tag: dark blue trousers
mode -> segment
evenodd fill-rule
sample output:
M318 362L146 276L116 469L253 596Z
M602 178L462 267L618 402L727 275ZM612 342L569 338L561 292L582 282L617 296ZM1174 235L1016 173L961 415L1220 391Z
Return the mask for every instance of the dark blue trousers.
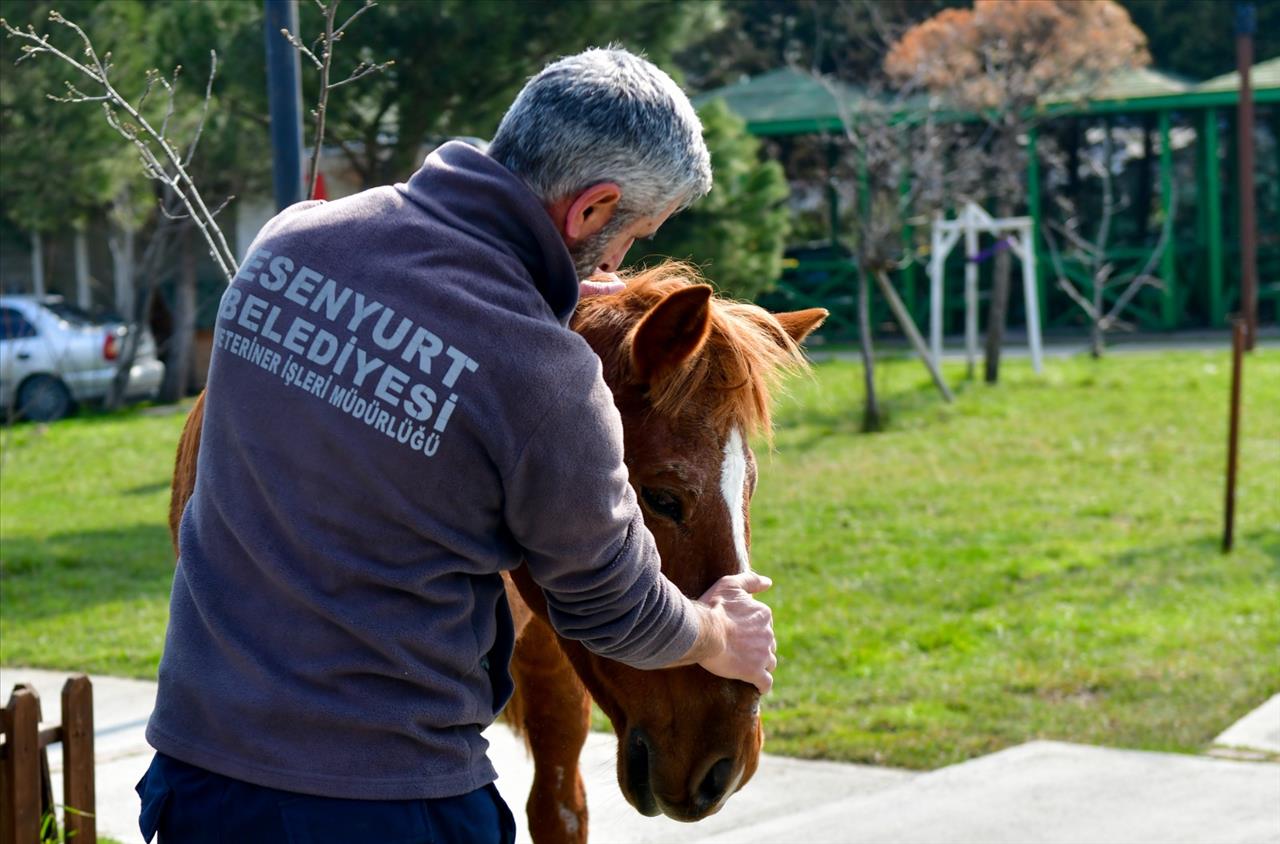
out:
M140 830L148 843L159 833L159 844L399 844L512 844L515 839L515 820L493 784L458 797L423 800L360 800L313 796L269 788L222 776L158 753L136 789L141 799Z

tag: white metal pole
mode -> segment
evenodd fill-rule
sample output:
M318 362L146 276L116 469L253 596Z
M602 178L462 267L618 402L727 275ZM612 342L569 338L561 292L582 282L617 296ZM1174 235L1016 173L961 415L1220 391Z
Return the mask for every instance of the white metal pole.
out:
M82 308L87 309L91 306L90 277L87 234L84 229L77 227L74 233L74 248L77 300L77 304Z
M113 267L115 298L115 307L120 316L127 321L132 318L134 293L134 281L133 277L134 267L135 233L127 222L121 226L119 239L111 242L112 246Z
M930 279L930 349L935 366L941 366L942 340L943 275L944 259L941 233L937 224L941 219L937 219L931 233L931 248L929 269Z
M1039 375L1042 371L1042 348L1037 283L1037 265L1031 224L1027 223L1022 229L1022 249L1025 305L1029 342L1034 371Z
M967 378L974 378L977 353L977 301L978 265L974 260L978 252L978 235L972 215L966 215L965 224L965 337Z
M40 231L33 231L31 237L31 243L32 281L34 294L38 296L44 296L46 291L43 250L43 240Z

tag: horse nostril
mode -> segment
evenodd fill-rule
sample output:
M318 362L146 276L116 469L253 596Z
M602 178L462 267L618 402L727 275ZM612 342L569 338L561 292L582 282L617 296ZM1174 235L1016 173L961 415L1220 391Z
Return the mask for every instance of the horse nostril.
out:
M712 766L698 787L695 798L700 809L704 810L713 806L722 798L729 785L733 767L733 761L729 758L723 758Z
M650 750L648 737L642 730L637 729L632 731L626 743L625 764L625 776L631 800L636 809L646 816L658 815L660 811L657 806L650 781Z

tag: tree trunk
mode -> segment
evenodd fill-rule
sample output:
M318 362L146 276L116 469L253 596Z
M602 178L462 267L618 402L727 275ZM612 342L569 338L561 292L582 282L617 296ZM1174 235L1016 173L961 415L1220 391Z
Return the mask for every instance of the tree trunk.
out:
M193 246L193 229L188 225L180 235L180 268L176 286L173 308L173 332L169 342L170 347L167 355L165 376L160 395L161 401L176 402L185 396L191 381L196 309L197 267L197 254Z
M860 270L858 274L858 289L857 312L861 352L864 374L865 401L862 428L863 432L875 432L881 430L882 419L875 388L874 367L874 353L871 330L869 295L869 286L866 271Z
M985 365L984 374L986 383L998 383L1001 350L1003 342L1011 282L1011 268L1012 249L1002 249L996 254L993 275L993 284L988 316L988 327L985 346ZM997 206L997 218L1010 218L1014 210L1013 202L1006 196L1001 196Z
M1095 315L1091 322L1091 356L1095 359L1102 358L1104 351L1104 334L1102 325L1104 301L1103 293L1105 288L1095 273L1093 288L1093 304Z
M123 403L131 370L136 358L144 332L150 332L149 323L156 289L153 280L170 253L169 244L174 234L173 223L163 222L153 230L139 259L135 251L137 231L133 229L124 230L125 244L113 242L112 249L118 274L127 255L130 275L124 279L117 275L117 296L123 284L129 297L128 308L121 308L121 314L128 325L111 388L105 401L107 409L114 409Z
M920 334L908 310L897 293L884 270L877 270L875 276L878 286L889 305L897 322L928 371L935 386L944 400L948 402L953 401L954 397L933 358L923 338Z
M129 321L111 387L104 401L104 405L107 410L115 410L123 404L131 371L136 359L144 331L148 331L147 317L150 312L155 290L154 286L144 285L141 291L137 291L131 279L131 289L135 289L132 311L125 318Z

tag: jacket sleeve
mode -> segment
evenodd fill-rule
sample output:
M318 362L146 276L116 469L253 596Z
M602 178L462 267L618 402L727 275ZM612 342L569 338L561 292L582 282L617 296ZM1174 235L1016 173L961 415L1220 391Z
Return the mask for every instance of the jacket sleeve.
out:
M506 524L523 550L532 578L545 591L551 624L562 636L582 642L590 651L641 669L659 668L679 659L691 648L697 636L697 618L691 603L662 573L655 543L644 522L623 461L622 422L601 372L599 360L592 354L590 363L573 374L536 427L504 481Z

